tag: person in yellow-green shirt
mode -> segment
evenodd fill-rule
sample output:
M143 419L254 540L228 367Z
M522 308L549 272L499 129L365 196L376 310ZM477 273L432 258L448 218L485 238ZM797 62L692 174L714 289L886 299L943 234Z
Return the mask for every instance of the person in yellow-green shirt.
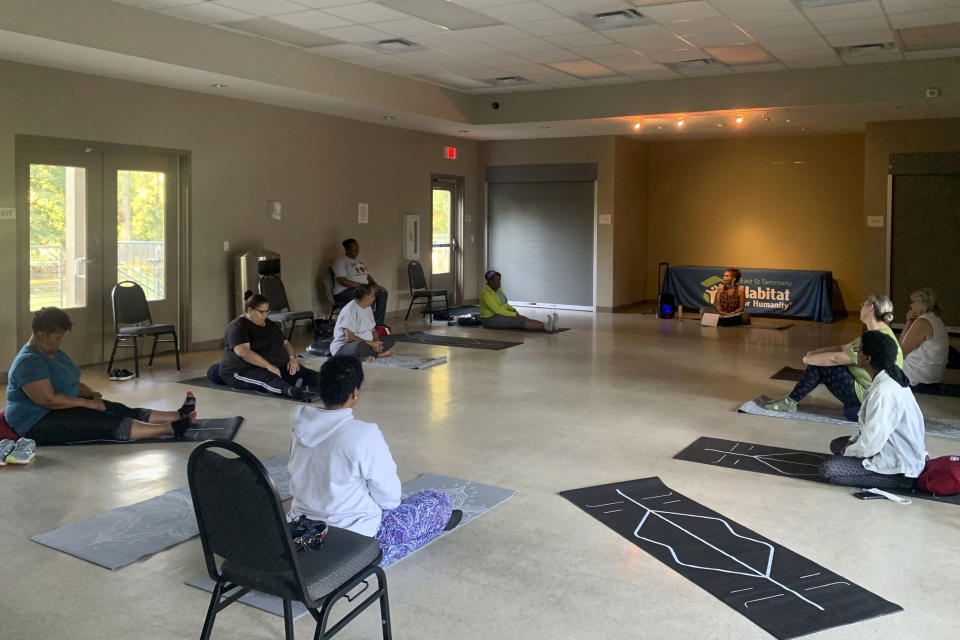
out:
M767 410L793 412L797 410L798 402L820 384L824 384L833 395L842 402L846 420L857 421L863 397L872 380L871 375L857 364L862 337L858 337L848 344L823 348L808 352L802 359L807 368L789 395L765 405ZM860 318L867 331L878 331L888 336L896 342L896 337L888 325L894 318L894 307L889 297L881 295L870 295L861 307ZM897 367L903 367L903 356L898 343L895 363Z
M485 273L486 284L482 290L480 296L480 322L485 328L494 329L505 329L553 332L558 326L559 317L556 313L549 314L545 323L520 315L515 308L507 302L507 298L501 287L501 274L494 270L490 270Z

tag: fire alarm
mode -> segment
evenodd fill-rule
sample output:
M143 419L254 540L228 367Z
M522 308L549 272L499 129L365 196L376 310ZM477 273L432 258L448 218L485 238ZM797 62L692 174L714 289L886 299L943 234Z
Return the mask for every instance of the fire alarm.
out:
M927 88L925 91L925 98L940 98L940 88Z

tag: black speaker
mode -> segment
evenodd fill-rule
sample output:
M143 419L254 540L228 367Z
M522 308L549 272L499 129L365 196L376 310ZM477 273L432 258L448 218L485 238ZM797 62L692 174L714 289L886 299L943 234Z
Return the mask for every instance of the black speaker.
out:
M661 293L658 298L657 318L669 319L674 317L676 310L675 296L670 293Z

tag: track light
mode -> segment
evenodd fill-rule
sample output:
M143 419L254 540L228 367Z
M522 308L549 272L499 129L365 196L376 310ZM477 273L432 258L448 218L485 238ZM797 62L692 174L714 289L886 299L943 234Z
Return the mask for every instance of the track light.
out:
M742 124L744 119L743 115L738 114L735 119L736 124Z
M685 119L681 117L677 121L677 126L678 128L682 128L685 124Z
M634 123L633 127L635 130L639 130L641 127L641 123L639 122L635 122L637 123Z

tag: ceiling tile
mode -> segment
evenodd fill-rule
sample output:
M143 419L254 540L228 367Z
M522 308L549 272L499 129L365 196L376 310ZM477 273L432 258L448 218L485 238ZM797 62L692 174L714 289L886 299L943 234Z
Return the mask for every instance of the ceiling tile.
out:
M816 23L816 28L824 35L831 35L871 31L876 31L888 29L888 24L885 16L874 16L874 17L828 22L822 22Z
M681 75L670 69L662 66L658 68L646 69L642 69L634 71L627 71L626 73L632 77L639 80L658 80L673 79L682 77Z
M610 30L606 32L610 38L624 43L635 49L640 49L644 51L665 51L688 47L688 45L662 26L656 25L643 25L641 26Z
M404 37L413 37L433 33L444 32L448 31L441 26L416 18L405 18L405 19L371 23L372 24L366 25L393 35Z
M641 9L642 13L659 22L672 22L694 20L716 17L721 17L720 13L704 0L693 0L693 1L659 5L645 6Z
M422 50L399 54L395 54L405 62L413 64L435 65L439 67L443 67L452 61L457 59L451 54L440 51L430 50Z
M582 58L580 56L572 52L559 48L554 51L543 51L527 53L523 54L523 57L534 62L541 63L561 62L575 60Z
M827 41L834 46L851 46L878 43L897 42L891 30L886 30L852 33L832 35L826 36Z
M615 71L603 66L588 60L565 62L549 63L552 68L583 78L591 78L618 75Z
M960 47L960 23L925 26L899 30L900 41L903 49L911 51L938 50Z
M678 23L672 23L666 26L679 37L698 47L710 46L735 45L749 43L753 41L750 35L738 28L726 18L718 18Z
M955 8L891 15L890 22L894 28L899 29L960 22L960 7Z
M540 36L555 35L584 32L591 31L587 27L573 20L564 17L556 19L518 23L514 26L532 35Z
M904 53L905 58L909 60L915 60L939 58L954 57L960 57L960 48L952 48L948 49L944 49L924 51L908 52Z
M497 56L482 57L475 59L480 63L492 67L501 67L505 65L530 64L530 61L521 57L513 55L495 55Z
M287 0L217 0L216 4L239 10L251 14L265 17L287 13L292 13L304 10L304 6Z
M524 64L510 65L502 65L500 68L512 74L516 74L528 79L532 75L541 75L545 70L549 72L550 68L543 65L528 62Z
M499 41L528 38L529 34L510 25L501 25L489 26L467 29L458 30L457 33L462 35L467 38L480 42L485 42L494 43Z
M791 0L711 0L711 5L723 14L733 17L748 16L776 12L786 12L791 11L796 12L795 6Z
M514 24L520 22L546 20L563 18L561 14L537 2L524 2L526 3L504 5L486 8L481 10L484 13L500 20L506 23Z
M411 16L374 2L363 2L358 4L354 4L328 8L326 11L331 14L350 21L361 24L368 24L372 22L379 22L393 20L403 20Z
M623 84L636 83L638 79L628 76L611 76L613 77L598 78L590 80L591 84L598 85L608 85Z
M772 61L771 56L761 47L755 43L732 46L704 47L704 51L714 58L728 65L755 65Z
M207 2L194 4L167 9L161 9L160 12L173 17L189 20L206 24L232 22L255 18L252 14Z
M903 61L903 53L897 52L891 52L873 55L862 55L845 57L843 60L847 65L868 64Z
M802 50L786 51L775 55L790 68L803 68L825 66L833 66L842 65L843 63L832 49L820 49L816 50Z
M812 26L808 23L788 25L781 26L748 29L748 31L755 39L766 41L818 36L821 34Z
M649 57L657 62L664 63L673 63L710 57L700 50L695 48L687 48L687 49L665 52L650 52Z
M749 31L753 29L786 26L801 24L808 25L809 21L802 13L796 10L790 11L782 11L767 13L759 13L734 17L732 19L737 25Z
M862 0L859 1L813 8L803 10L807 17L816 22L825 22L883 15L883 11L878 0Z
M503 5L512 3L512 0L457 0L456 3L465 7L476 10L483 9L489 7Z
M883 0L883 7L888 14L910 13L924 11L929 11L947 8L954 8L960 6L960 1L956 0Z
M657 62L645 56L632 53L628 55L622 55L611 57L602 57L594 58L594 61L609 68L622 72L648 69L665 68Z
M113 0L113 2L146 9L157 10L182 6L193 4L198 4L198 0Z
M556 51L561 49L555 45L540 38L525 38L527 39L505 41L497 43L497 48L501 49L510 53L521 54L544 51Z
M316 31L344 26L351 26L351 22L318 10L309 10L307 11L273 17L275 21L280 22L304 29Z
M317 32L332 38L346 42L366 42L379 40L389 38L389 34L361 25L342 27L338 28L321 30Z
M733 73L729 68L722 65L711 65L713 66L701 67L694 67L681 70L680 73L685 76L690 77L715 76L722 75L729 75Z
M829 45L823 37L817 35L798 38L793 38L781 40L761 40L760 44L766 49L776 54L782 52L804 50L808 51L813 50L830 50Z
M307 48L310 52L330 57L339 58L350 58L376 56L379 58L393 58L388 54L382 54L372 49L360 45L350 44L339 44Z
M631 54L632 50L628 47L619 43L609 43L604 45L596 45L584 47L572 47L571 50L587 58L595 59L596 58L617 56Z
M768 62L770 63L741 65L735 66L730 69L736 73L746 73L765 72L783 70L787 68L786 65L780 62Z
M596 45L611 44L610 40L601 34L592 32L560 35L556 36L546 36L545 39L561 47L579 47Z
M610 11L625 8L629 8L634 5L626 0L540 0L543 4L565 15L570 16L578 15L584 13L594 13L602 11Z
M329 7L353 4L356 4L356 0L296 0L297 3L306 7L321 9Z
M465 38L457 32L438 32L417 37L415 40L418 44L450 53L460 56L478 57L496 55L503 53L498 48Z
M222 24L221 26L234 30L267 38L302 47L312 47L332 44L336 44L335 40L316 32L301 29L266 18L255 18L247 20Z

